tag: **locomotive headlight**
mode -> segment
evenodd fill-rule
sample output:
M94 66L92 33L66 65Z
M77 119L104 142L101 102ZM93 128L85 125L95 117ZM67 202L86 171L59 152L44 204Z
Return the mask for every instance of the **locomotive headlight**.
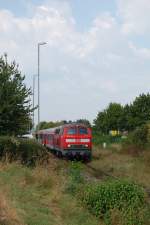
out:
M80 142L89 143L90 141L90 139L81 139Z
M66 139L66 143L69 143L72 142L70 143L75 142L75 139Z

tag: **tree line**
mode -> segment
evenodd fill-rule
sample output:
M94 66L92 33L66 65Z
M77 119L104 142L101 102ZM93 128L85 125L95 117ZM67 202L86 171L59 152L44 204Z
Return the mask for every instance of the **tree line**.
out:
M144 94L145 93L141 94L137 97L135 99L133 102L124 106L118 103L110 103L107 108L102 111L99 112L95 120L94 121L94 125L93 127L95 131L100 132L106 134L108 134L110 130L129 131L129 132L134 130L138 127L145 124L149 121L150 121L150 93Z

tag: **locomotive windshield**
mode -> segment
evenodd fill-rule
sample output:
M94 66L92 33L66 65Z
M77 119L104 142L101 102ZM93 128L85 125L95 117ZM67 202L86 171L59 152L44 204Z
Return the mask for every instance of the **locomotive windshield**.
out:
M67 133L68 134L72 135L77 134L77 132L76 128L68 128Z
M79 134L88 134L87 128L81 127L79 129Z
M88 129L85 127L69 127L67 130L67 134L72 135L77 135L75 134L83 135L87 135L88 133Z

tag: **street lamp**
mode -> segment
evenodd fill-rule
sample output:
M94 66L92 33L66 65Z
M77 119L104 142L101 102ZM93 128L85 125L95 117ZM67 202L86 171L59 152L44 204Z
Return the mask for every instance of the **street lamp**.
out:
M38 75L37 73L38 77L38 129L39 131L40 119L40 46L48 44L45 42L39 42L38 45Z
M34 124L35 126L34 119L34 115L35 101L35 78L39 75L36 74L34 75L33 76L33 103L32 101L33 105L33 132L34 130Z

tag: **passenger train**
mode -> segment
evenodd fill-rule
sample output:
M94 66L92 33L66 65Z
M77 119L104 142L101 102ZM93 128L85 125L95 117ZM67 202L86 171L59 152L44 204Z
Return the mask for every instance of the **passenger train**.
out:
M91 159L92 151L92 135L91 128L83 124L73 123L69 124L67 124L57 127L43 130L39 130L36 134L36 138L40 141L39 142L48 148L55 152L58 157L66 156L69 158L81 158L89 160Z

